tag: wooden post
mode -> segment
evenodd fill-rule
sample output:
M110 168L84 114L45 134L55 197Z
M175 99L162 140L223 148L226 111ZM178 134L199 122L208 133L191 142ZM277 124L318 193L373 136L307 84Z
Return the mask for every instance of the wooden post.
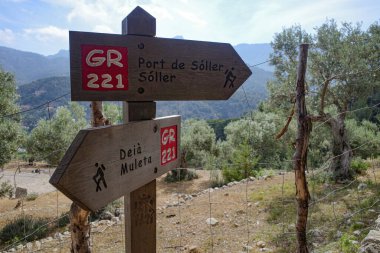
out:
M124 199L125 203L125 232L126 236L125 247L127 253L156 253L156 180L154 180L129 194L125 195ZM156 19L140 7L136 7L122 22L122 34L149 36L153 37L156 33ZM155 118L156 114L156 102L123 102L123 119L124 123L132 121L149 120Z
M301 44L300 46L299 59L297 73L296 102L296 112L298 123L296 142L296 150L293 159L295 173L296 197L298 205L297 210L297 221L296 225L297 239L297 253L308 253L306 231L308 212L308 207L310 195L309 194L305 172L307 161L308 143L312 125L310 118L308 117L305 102L305 78L308 50L308 44Z
M73 202L70 209L70 218L71 244L71 253L91 253L90 235L91 229L89 222L89 216L90 212L83 209ZM92 120L91 124L93 128L94 127L104 126L107 122L103 116L102 111L102 102L98 101L91 101Z

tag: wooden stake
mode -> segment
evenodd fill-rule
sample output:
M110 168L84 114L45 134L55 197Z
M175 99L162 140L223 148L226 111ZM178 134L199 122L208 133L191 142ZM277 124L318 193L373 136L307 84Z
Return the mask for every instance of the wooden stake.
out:
M124 197L125 205L125 231L126 237L125 247L127 253L156 253L156 180L153 181L127 195ZM156 19L140 7L136 7L122 22L122 34L129 34L145 36L155 36L156 30ZM124 123L132 121L149 120L155 118L156 114L156 102L123 102L123 119Z
M71 253L91 253L90 235L91 229L89 222L89 218L90 212L83 209L73 202L70 209L70 218L71 244ZM107 122L103 116L102 111L102 101L91 101L92 121L92 127L104 126Z
M306 231L308 212L308 207L310 195L309 194L305 172L307 161L308 143L312 125L309 116L308 118L305 102L305 78L308 50L308 44L301 44L300 47L299 60L297 74L297 85L296 89L297 93L296 98L296 112L298 123L298 127L296 141L296 151L293 157L294 163L296 191L296 196L298 205L297 210L297 221L296 225L297 237L297 253L308 253Z

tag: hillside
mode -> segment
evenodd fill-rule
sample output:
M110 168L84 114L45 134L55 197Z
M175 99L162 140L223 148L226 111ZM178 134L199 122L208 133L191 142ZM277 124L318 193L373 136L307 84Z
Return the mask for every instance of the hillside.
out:
M157 111L157 116L164 116L174 114L181 114L184 119L189 118L214 119L236 118L239 117L251 109L254 109L258 103L266 98L266 82L272 78L272 73L256 68L252 69L253 74L243 85L245 91L249 102L247 104L243 88L240 88L228 101L202 101L170 102L162 101L158 102ZM18 91L20 98L19 102L23 111L47 102L57 97L70 92L70 81L68 77L50 77L19 86ZM23 123L29 129L33 128L37 123L38 119L48 117L46 106L23 115ZM70 101L70 94L50 104L50 112L52 113L56 107L66 104Z
M0 46L0 67L6 71L11 72L15 75L18 86L19 85L30 83L36 80L56 76L69 76L69 50L61 50L56 54L48 56L44 56L39 54L17 50L10 48ZM269 44L240 44L233 47L248 65L251 65L263 62L267 60L272 50ZM274 68L266 64L260 65L260 68L272 72Z
M69 76L69 58L64 56L67 54L62 51L56 55L47 57L39 54L28 52L21 51L5 47L0 47L0 65L3 70L13 73L15 75L17 84L19 85L31 82L40 79L55 76Z

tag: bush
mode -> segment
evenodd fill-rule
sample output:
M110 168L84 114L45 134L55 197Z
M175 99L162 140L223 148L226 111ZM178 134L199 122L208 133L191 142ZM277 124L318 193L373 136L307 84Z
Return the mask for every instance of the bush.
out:
M39 193L33 192L29 194L26 196L26 201L33 201L37 199L39 195L37 194Z
M66 213L62 213L59 218L57 222L58 222L58 227L60 228L64 227L70 223L69 213L67 211Z
M370 168L371 164L368 162L360 158L354 158L351 162L351 167L352 171L356 174L364 174L367 169Z
M211 170L210 172L210 176L211 186L212 188L216 187L220 187L226 184L226 183L223 176L222 171L218 170Z
M41 218L35 218L31 216L27 216L23 217L19 217L15 219L6 225L0 232L0 241L5 244L14 243L20 240L27 241L31 241L43 238L47 236L49 232L49 227L47 224L48 220ZM30 235L27 237L25 236Z
M342 235L339 242L343 253L353 253L358 252L359 248L359 245L353 243L355 239L354 237L349 235L345 233L345 234Z
M181 181L188 181L199 178L195 171L187 169L174 169L176 170L172 170L166 174L165 181L165 182L169 183Z
M0 199L6 197L10 197L8 198L12 197L13 192L13 188L9 181L5 181L0 184Z

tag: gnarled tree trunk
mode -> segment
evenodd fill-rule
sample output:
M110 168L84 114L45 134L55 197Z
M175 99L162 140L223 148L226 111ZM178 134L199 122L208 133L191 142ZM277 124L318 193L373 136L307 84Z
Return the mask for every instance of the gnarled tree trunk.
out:
M353 176L350 168L350 164L352 156L352 150L349 144L347 133L347 131L345 128L345 115L340 115L336 118L330 118L328 123L331 128L332 136L333 137L332 146L333 157L329 169L333 174L335 181L349 179Z

